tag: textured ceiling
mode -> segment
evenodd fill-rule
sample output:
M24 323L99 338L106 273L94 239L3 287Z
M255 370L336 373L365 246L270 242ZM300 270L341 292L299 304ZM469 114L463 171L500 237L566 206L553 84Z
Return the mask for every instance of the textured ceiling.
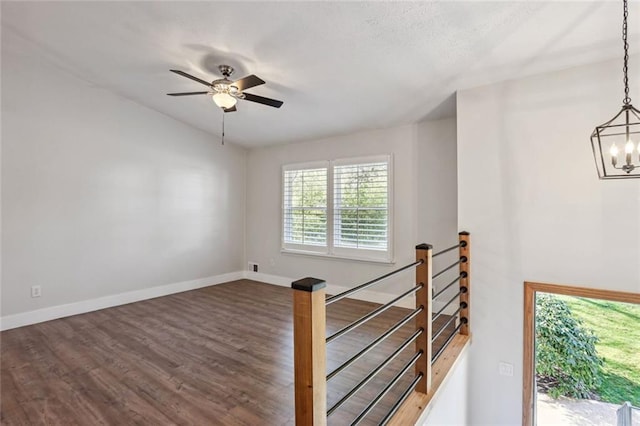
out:
M60 67L89 82L213 134L220 135L221 114L209 97L167 97L165 92L200 91L203 86L169 72L170 68L182 69L206 80L218 79L217 64L228 63L236 68L235 79L254 73L268 82L249 91L255 94L284 100L284 107L277 109L240 101L237 112L226 115L227 140L249 147L307 140L373 128L386 127L455 115L455 90L613 58L621 58L621 2L478 2L174 2L2 2L2 29L23 40L30 54L46 57L55 67ZM631 3L632 48L639 44L640 2Z

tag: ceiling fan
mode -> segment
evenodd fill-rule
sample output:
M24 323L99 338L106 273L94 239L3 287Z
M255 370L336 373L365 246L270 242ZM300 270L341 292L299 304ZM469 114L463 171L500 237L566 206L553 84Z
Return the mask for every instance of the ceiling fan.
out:
M223 76L223 78L215 80L210 83L206 81L179 70L169 70L172 72L190 79L209 87L208 91L173 93L166 94L172 96L211 95L214 101L225 113L236 111L236 104L238 99L245 100L258 103L277 108L281 107L284 102L244 92L244 90L264 84L266 82L254 75L250 75L236 81L229 80L229 77L233 74L234 70L231 66L221 64L218 68Z

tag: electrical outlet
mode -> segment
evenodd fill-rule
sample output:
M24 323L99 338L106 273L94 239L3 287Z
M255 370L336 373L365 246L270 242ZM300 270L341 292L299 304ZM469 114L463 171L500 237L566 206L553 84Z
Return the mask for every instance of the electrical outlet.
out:
M248 262L249 270L253 272L258 272L259 266L257 263L253 262Z
M505 376L512 377L514 373L512 364L503 362L499 362L499 374L503 376Z
M31 297L34 298L41 297L41 286L37 285L31 287Z

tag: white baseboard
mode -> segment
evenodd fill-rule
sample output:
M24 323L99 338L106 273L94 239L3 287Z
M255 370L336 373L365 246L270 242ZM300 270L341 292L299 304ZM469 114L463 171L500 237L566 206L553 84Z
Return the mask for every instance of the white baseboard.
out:
M90 312L107 308L173 294L237 280L244 278L280 286L290 287L294 279L285 277L248 271L238 271L230 273L160 286L113 295L67 304L44 308L16 314L0 317L0 330L6 330L56 319ZM386 303L393 298L392 294L385 293L368 290L364 290L355 294L352 298L380 304ZM395 304L395 306L412 309L415 307L415 298L411 295ZM328 294L337 294L349 289L349 288L328 283L326 289Z
M51 320L98 310L182 292L241 279L245 276L243 270L229 273L192 280L123 293L77 302L10 315L0 318L0 330L6 330Z
M256 272L248 271L244 271L244 278L265 283L270 284L287 287L290 287L292 282L296 281L286 277L267 274Z
M274 285L290 287L292 282L296 280L290 278L279 276L260 273L245 271L245 278ZM367 290L363 290L351 296L351 298L370 302L383 304L388 302L395 297L393 296L395 295L386 293ZM412 309L415 309L415 297L410 295L396 303L395 306ZM329 294L337 294L349 289L348 287L340 286L328 283L325 291Z

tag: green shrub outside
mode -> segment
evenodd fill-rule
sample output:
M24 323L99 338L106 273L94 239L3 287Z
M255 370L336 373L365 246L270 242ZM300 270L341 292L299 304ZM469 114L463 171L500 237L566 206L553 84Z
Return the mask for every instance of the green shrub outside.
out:
M566 303L553 295L545 294L538 294L536 301L536 372L538 379L549 386L548 391L549 395L555 398L562 395L577 398L589 398L593 396L596 388L601 382L601 368L603 361L597 354L595 345L598 340L597 336L590 330L585 328L582 322L574 316Z

